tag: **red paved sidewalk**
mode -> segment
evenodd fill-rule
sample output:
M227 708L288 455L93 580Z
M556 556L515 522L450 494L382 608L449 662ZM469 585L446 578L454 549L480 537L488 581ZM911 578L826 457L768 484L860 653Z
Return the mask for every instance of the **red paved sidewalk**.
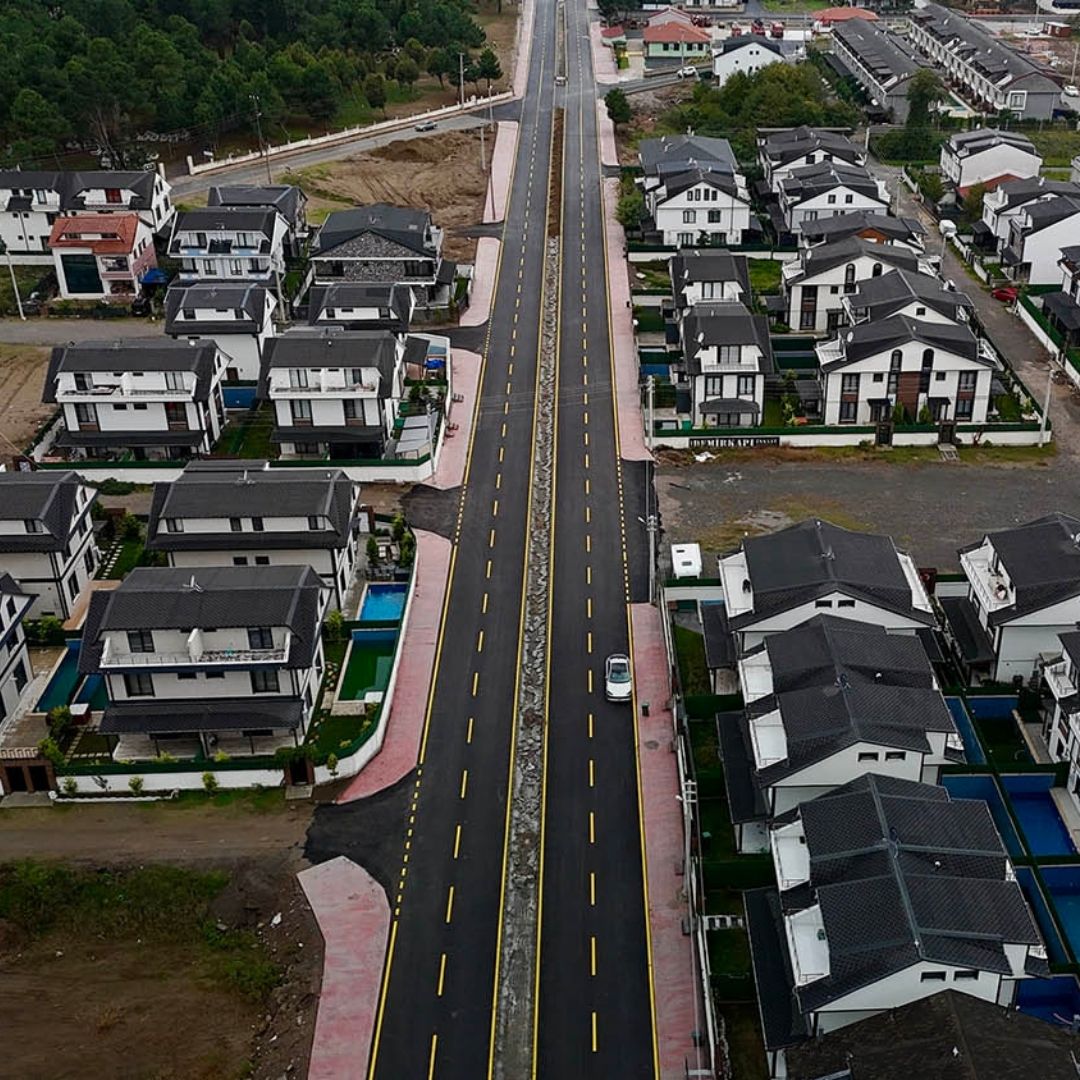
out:
M658 610L647 603L631 605L634 673L639 711L642 701L650 704L650 716L638 716L642 798L644 817L654 987L661 1077L665 1080L683 1080L685 1061L696 1059L692 1033L698 1026L695 1007L697 994L691 939L682 934L682 921L688 906L682 894L683 878L674 871L684 858L684 834L675 755L671 751L673 730L667 660Z
M486 322L489 317L493 296L496 272L500 247L500 241L492 237L481 237L477 242L476 258L474 264L474 275L469 305L460 319L460 326L477 326Z
M491 165L488 188L485 199L483 221L488 224L504 220L509 189L509 179L512 173L517 143L519 125L517 121L502 121L497 124L497 133L491 153Z
M390 907L383 888L365 871L346 857L341 856L303 871L297 876L318 922L324 941L324 963L308 1080L341 1080L366 1077L390 921Z
M351 782L337 800L339 804L370 796L398 781L415 767L421 740L448 575L451 550L450 540L422 530L415 530L417 542L416 571L413 582L414 591L402 647L402 658L382 748Z
M451 433L448 429L444 434L438 464L434 474L427 484L441 490L457 487L463 483L468 447L481 366L481 357L476 353L466 350L454 348L451 355L453 393L461 395L463 400L451 403L447 421L458 425L458 429Z

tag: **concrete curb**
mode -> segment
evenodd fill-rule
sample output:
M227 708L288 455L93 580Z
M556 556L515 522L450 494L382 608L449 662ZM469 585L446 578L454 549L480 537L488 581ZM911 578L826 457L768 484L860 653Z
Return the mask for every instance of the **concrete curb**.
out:
M481 237L477 242L477 248L472 293L469 307L460 319L460 326L478 326L486 322L490 316L490 311L493 300L496 270L498 265L500 241L491 237Z
M453 422L459 425L458 430L451 434L448 430L444 432L439 463L428 485L440 490L445 490L460 486L463 482L480 376L481 358L477 353L462 349L454 348L451 355L453 392L462 396L462 401L452 402L447 417L447 422Z

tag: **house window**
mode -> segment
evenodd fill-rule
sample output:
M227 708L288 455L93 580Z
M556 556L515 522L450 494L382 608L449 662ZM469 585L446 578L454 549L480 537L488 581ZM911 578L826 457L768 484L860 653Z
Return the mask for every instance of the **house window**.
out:
M976 389L977 372L960 372L958 378L958 392L962 392L974 393Z
M154 696L153 678L149 673L124 674L125 689L127 697Z
M176 518L166 518L165 523L166 531L170 533L179 533L184 531L183 520Z
M84 567L88 575L92 574L94 570L94 560L92 547L89 547L84 553Z
M178 681L191 681L197 679L197 672L179 672L175 675Z
M311 426L312 422L312 415L311 402L306 400L295 400L290 403L293 422L295 426Z
M205 679L209 680L212 679L224 679L226 674L222 671L206 671L204 674Z
M832 600L816 600L815 603L815 608L821 609L830 608L832 607Z
M855 601L852 599L839 599L837 602L837 608L851 608L855 607Z
M273 648L273 636L271 627L253 627L248 629L249 647L254 650L264 650Z
M944 982L946 979L946 972L942 971L928 971L921 973L920 978L921 982Z
M241 276L244 271L243 261L238 259L229 259L229 271L232 276Z
M69 594L69 598L73 601L77 598L79 591L77 576L74 574L67 580L67 590Z
M350 385L355 386L362 385L363 381L363 369L359 368L349 369L349 379Z
M321 528L320 519L318 516L308 516L308 529L316 531Z
M857 395L859 390L859 374L844 374L841 378L841 393L845 395Z
M291 388L307 388L309 385L307 369L289 369L289 384Z
M8 598L6 605L6 612L9 617L13 617L15 614L17 605L13 598Z
M748 396L753 396L755 392L755 377L752 375L741 375L737 377L737 396L741 397Z
M856 273L856 269L854 264L849 264L845 267L844 280L844 292L847 294L854 292L856 281L855 277Z
M873 373L872 381L875 383L880 383L884 381L884 374L879 372L877 373Z
M836 194L829 194L827 197L827 203L830 205L834 205L836 202Z
M231 532L241 532L243 528L242 523L242 519L238 518L229 518Z
M883 268L881 263L874 263L871 272L871 276L874 278L881 276Z
M858 753L858 761L862 762L879 761L879 753L875 751L863 751Z
M677 234L677 247L688 247L693 245L693 234L689 232L681 232Z
M885 761L902 761L906 760L906 753L901 751L889 751L885 753Z
M167 371L164 373L166 388L170 390L181 390L185 389L183 375L180 371Z
M263 566L270 565L270 556L254 556L255 565L259 566Z
M196 320L196 310L193 308L182 308L182 317L186 320Z
M231 563L235 566L248 566L248 558L244 556L234 556Z
M41 522L35 519L24 519L24 528L26 533L31 534L38 534L44 532L44 528Z
M853 198L852 194L846 194L845 197L845 204L853 204Z
M130 653L154 653L154 640L152 631L146 630L135 630L127 632L127 640Z
M843 401L840 403L839 418L840 423L855 423L857 416L857 402L853 401Z
M279 691L278 671L274 670L254 670L250 672L252 693L270 693Z
M363 411L362 402L352 399L348 399L343 402L344 417L347 424L353 423L363 420Z
M953 973L953 981L974 981L979 979L980 972L976 970L958 970Z
M707 212L707 219L710 224L719 224L722 220L722 210L710 209Z
M105 190L105 201L109 204L119 204L121 201L121 193L120 189L110 188Z
M264 522L262 517L251 517L253 531L258 532L264 531Z
M974 398L970 397L961 397L957 399L955 413L956 419L961 420L970 420L973 415Z
M684 209L682 215L682 220L683 224L696 224L696 210L690 209Z

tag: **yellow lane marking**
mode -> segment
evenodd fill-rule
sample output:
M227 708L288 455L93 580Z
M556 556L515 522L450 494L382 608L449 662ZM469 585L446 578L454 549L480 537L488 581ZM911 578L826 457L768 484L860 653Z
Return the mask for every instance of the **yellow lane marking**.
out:
M501 490L501 472L496 474L496 485L495 483L496 490Z
M588 504L585 508L585 518L586 524L591 523L591 510Z
M474 671L472 682L472 696L476 698L478 690L478 685L479 673Z
M590 870L589 880L590 906L595 906L595 873Z
M584 425L588 426L588 413L586 410L583 414L583 421Z
M593 673L591 669L587 673L588 692L592 694L593 688Z
M507 402L504 402L504 415L508 415L509 407L509 401L505 401Z
M477 641L476 650L477 654L482 653L483 649L484 639L484 630L480 629L478 633L478 637Z
M589 784L590 788L595 787L595 761L591 757L588 764L589 778Z
M486 614L488 606L489 596L488 592L485 591L483 595L482 602L482 614Z
M459 796L463 800L466 796L468 780L468 770L463 768Z
M589 469L590 465L590 458L588 453L586 452L584 456L584 465L585 469Z
M508 396L512 393L511 386L511 382L508 380L506 384L506 393Z
M473 735L474 717L470 716L468 719L466 739L467 744L471 744Z
M587 497L590 493L590 481L587 477L584 482L585 494Z
M450 924L452 920L454 897L455 890L453 885L449 885L445 916L445 923Z
M595 815L594 811L589 811L589 844L595 844Z
M592 619L592 600L589 596L586 600L587 614L587 618Z
M440 962L437 989L437 996L442 998L443 994L447 957L445 953L441 953Z
M597 972L597 960L596 939L595 935L590 935L590 972L591 976L595 977Z
M498 459L501 464L504 460L504 455L505 449L502 445L499 448L499 454Z
M494 527L491 527L489 534L489 548L493 548L495 541L495 535L496 535Z
M588 393L584 391L583 398L583 405L587 406L589 403ZM587 423L587 412L586 414L586 425Z
M437 1047L437 1034L433 1032L431 1039L429 1058L428 1080L432 1080L434 1076Z
M507 425L504 421L501 426L501 438L505 438L507 433Z
M492 560L488 559L486 565L486 579L491 579L492 564Z
M591 534L586 534L586 551L591 553Z
M455 836L453 852L453 857L456 861L459 855L462 828L460 823L457 823L455 830Z
M587 584L591 586L592 580L591 564L590 566L586 566L586 574Z
M594 1009L591 1014L591 1048L593 1053L596 1053L598 1048L597 1031L597 1015Z
M587 717L588 725L588 738L592 739L593 737L594 715L590 712Z
M590 655L593 650L592 632L588 630L587 635L587 651Z
M492 514L493 517L497 517L498 513L498 508L499 504L496 498L493 503L493 507Z

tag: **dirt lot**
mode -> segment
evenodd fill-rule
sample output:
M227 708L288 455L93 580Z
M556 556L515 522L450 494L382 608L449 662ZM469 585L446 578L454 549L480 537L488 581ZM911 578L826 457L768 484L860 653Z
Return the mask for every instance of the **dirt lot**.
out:
M9 464L12 454L20 454L38 427L53 411L54 406L43 404L41 398L49 350L31 346L0 345L0 460Z
M20 1034L5 1047L2 1075L53 1080L91 1076L138 1080L304 1077L306 1071L321 976L322 938L294 875L304 864L301 850L312 807L270 800L265 794L256 798L219 796L215 807L198 797L177 805L75 806L45 810L0 810L0 849L5 859L63 860L77 869L131 869L153 863L228 873L228 881L206 910L212 934L240 935L259 956L280 966L283 976L267 997L238 991L249 971L251 953L208 953L200 930L192 943L159 936L92 932L60 921L41 936L24 933L19 918L0 919L0 969L4 971L5 993L0 996L0 1029ZM133 922L140 911L137 897L131 900Z
M615 134L620 163L626 165L638 165L637 143L640 139L655 136L657 119L663 112L679 102L690 97L692 93L692 85L683 83L659 88L629 95L633 118L630 124L620 127Z
M445 230L443 254L457 261L471 261L475 254L475 239L462 236L459 230L478 224L482 220L486 178L480 167L479 134L475 132L448 132L438 136L395 143L331 163L301 169L287 175L283 182L299 183L309 195L308 216L316 221L328 211L378 201L430 210L436 224ZM493 132L486 136L489 155Z

